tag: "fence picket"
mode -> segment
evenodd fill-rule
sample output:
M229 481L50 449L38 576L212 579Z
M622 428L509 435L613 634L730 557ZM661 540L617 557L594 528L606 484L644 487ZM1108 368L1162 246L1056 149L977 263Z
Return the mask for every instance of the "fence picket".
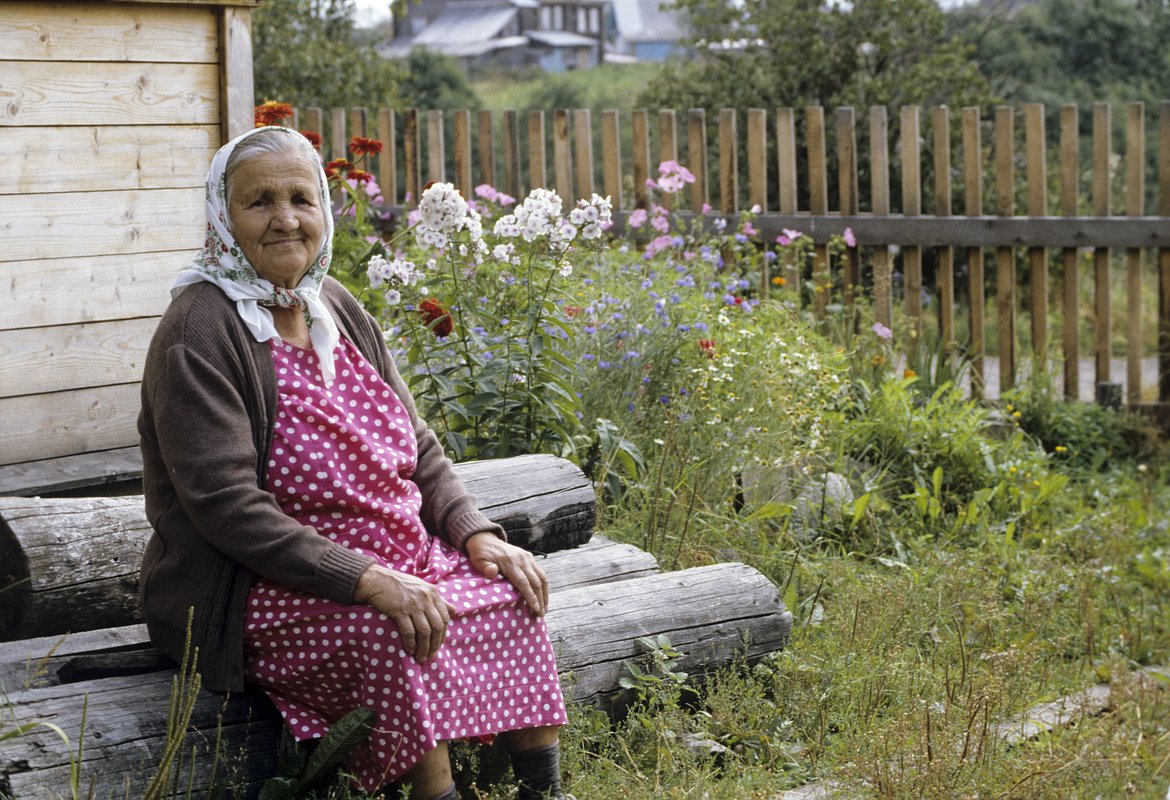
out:
M521 177L520 146L520 140L518 112L513 109L503 111L503 146L504 168L503 191L514 198L520 198L524 193Z
M346 145L347 141L346 130L346 121L347 113L345 107L331 107L330 112L330 125L329 148L332 158L338 159L347 157Z
M594 188L593 180L594 172L591 114L590 109L577 109L573 111L574 125L573 141L574 145L576 176L576 194L564 198L565 204L574 204L577 197L588 198L593 194Z
M405 164L406 200L407 204L418 204L421 192L421 153L419 123L419 110L415 108L409 108L404 111L403 118L403 152Z
M1109 247L1097 247L1094 252L1095 282L1095 382L1099 384L1111 382L1111 332L1112 322L1110 276L1111 251ZM1108 103L1096 103L1093 109L1093 179L1092 190L1093 212L1096 216L1107 217L1111 215L1112 109Z
M748 195L749 205L759 207L759 213L766 213L768 208L767 137L767 129L766 110L757 108L747 110L747 142L746 147L747 157Z
M545 122L545 115L543 111L534 110L529 112L528 125L529 175L531 188L544 188L548 186Z
M907 105L900 110L900 132L902 175L902 195L903 215L916 216L921 214L920 107ZM924 332L922 312L922 294L923 284L921 247L904 247L902 253L905 279L904 290L904 303L909 325L907 349L907 357L910 364L916 363Z
M368 110L364 107L355 107L348 110L348 137L368 137Z
M984 251L980 246L967 248L970 340L969 346L971 395L981 400L984 396L985 380L985 272ZM962 132L964 167L965 209L966 216L978 216L982 214L984 164L981 135L981 113L979 107L968 107L963 109Z
M427 160L428 166L427 181L446 182L446 172L444 115L441 110L428 110L427 115Z
M1001 392L1014 387L1016 375L1016 281L1015 254L1012 247L997 247L996 252L997 272L996 299ZM1014 215L1015 174L1014 169L1015 137L1014 128L1014 109L1009 106L998 106L995 113L995 166L996 208L999 216L1009 217Z
M854 109L850 107L836 108L835 117L837 152L839 209L841 214L855 216L859 211L859 183L857 163L857 141ZM859 253L857 247L849 247L844 254L843 295L846 324L852 327L855 302L855 290L859 280Z
M465 198L472 198L472 182L471 115L467 109L454 112L453 124L454 128L454 155L455 185Z
M494 113L486 108L478 111L477 120L478 156L481 174L480 181L496 188L497 184L495 143L494 134Z
M1127 307L1134 312L1127 314L1126 358L1127 374L1126 392L1128 403L1135 404L1141 401L1142 385L1142 323L1140 311L1142 300L1142 275L1144 250L1138 248L1126 248L1126 273ZM1128 104L1128 112L1126 146L1126 215L1133 217L1144 216L1145 184L1145 110L1142 102Z
M708 185L709 181L707 147L706 116L705 109L689 109L687 119L687 131L688 165L696 179L691 188L691 210L699 214L709 201Z
M889 139L888 112L886 106L874 106L869 109L869 138L871 161L871 205L874 215L888 215L890 210ZM874 307L875 321L892 330L893 325L892 262L889 246L884 244L873 251L874 289Z
M678 160L677 132L676 112L672 109L660 109L659 114L658 126L659 134L659 162ZM665 208L672 209L674 205L674 198L669 195L663 195L660 199L661 203Z
M739 186L738 179L738 149L737 118L736 109L722 108L719 113L720 204L720 212L727 215L737 214Z
M622 206L622 188L620 120L619 111L611 109L602 112L602 152L603 174L603 190L610 198L614 209L619 210Z
M645 183L650 176L650 143L648 113L644 108L632 111L632 171L634 188L635 206L639 208L648 208L649 201L648 188Z
M932 143L934 175L934 213L942 218L952 214L951 160L949 109L943 105L931 108ZM955 335L954 308L955 301L954 280L954 248L947 246L938 248L937 287L939 299L940 359L950 360L954 357Z
M826 142L824 111L822 107L808 107L805 112L810 194L809 209L814 216L828 214L828 192ZM814 297L814 314L818 320L823 320L826 315L832 280L828 260L828 247L823 245L814 245L812 264L812 281Z
M1062 248L1062 355L1064 363L1064 396L1070 400L1078 400L1080 379L1078 326L1079 318L1079 265L1076 248ZM1061 108L1060 152L1061 174L1061 215L1074 216L1078 213L1079 193L1079 114L1077 105L1069 104Z
M393 109L384 107L377 110L377 134L383 145L383 149L377 160L378 179L384 201L392 205L398 205L397 172L397 139L395 127L395 113Z
M766 213L768 188L767 171L767 124L765 109L752 108L747 111L747 154L748 162L749 202L753 209L758 209L758 213ZM771 280L770 262L765 258L761 263L759 293L761 298L766 299L770 296Z
M1024 105L1027 212L1030 216L1046 216L1048 212L1046 130L1043 104L1031 103ZM1028 252L1031 292L1031 331L1033 368L1047 373L1048 326L1048 286L1049 282L1047 250L1043 247L1029 247Z
M573 196L572 155L572 147L570 137L568 110L563 109L554 110L553 121L553 150L554 188L564 201L570 201Z

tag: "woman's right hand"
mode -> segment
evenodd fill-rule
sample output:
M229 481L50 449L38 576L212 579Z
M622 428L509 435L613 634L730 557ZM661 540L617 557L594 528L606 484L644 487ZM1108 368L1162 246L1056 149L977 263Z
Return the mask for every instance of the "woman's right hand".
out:
M367 604L388 617L395 623L402 638L402 649L422 664L431 658L441 645L455 608L445 601L434 586L416 577L395 571L375 564L367 568L359 578L354 593L354 602Z

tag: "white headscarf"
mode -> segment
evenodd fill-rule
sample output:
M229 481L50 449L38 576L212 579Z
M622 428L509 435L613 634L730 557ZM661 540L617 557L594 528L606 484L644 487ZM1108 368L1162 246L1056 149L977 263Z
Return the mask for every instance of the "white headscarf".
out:
M316 159L320 189L320 205L324 218L324 239L321 249L309 270L294 289L278 287L258 275L229 230L226 177L226 169L231 152L244 140L262 131L281 131L283 135L302 137L296 130L271 126L251 129L220 148L212 160L205 187L207 221L206 238L200 254L181 270L171 290L172 299L177 297L187 286L204 281L217 285L236 305L238 314L256 340L262 342L280 338L268 306L298 307L304 310L314 351L317 355L325 385L331 384L335 374L333 351L339 340L339 331L328 309L320 298L321 285L328 271L332 253L333 223L327 179L318 159Z

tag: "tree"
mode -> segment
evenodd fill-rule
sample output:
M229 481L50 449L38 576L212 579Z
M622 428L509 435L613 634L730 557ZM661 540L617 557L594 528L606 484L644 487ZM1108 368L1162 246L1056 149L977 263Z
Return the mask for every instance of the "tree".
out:
M431 110L479 109L482 103L469 84L466 74L454 58L422 48L414 48L400 64L402 77L399 86L399 94L402 106Z
M254 69L256 101L277 100L300 106L363 106L396 105L402 74L399 66L380 57L371 46L358 44L354 24L353 0L278 0L262 4L253 12Z
M848 5L825 5L819 0L745 0L741 3L728 3L723 0L675 0L675 7L687 14L691 29L689 45L700 57L672 62L649 86L642 99L646 105L681 108L762 107L821 105L825 107L946 103L954 107L991 101L987 83L972 60L968 46L946 35L945 16L933 0L856 0Z
M1170 53L1165 44L1170 34L1170 12L1160 3L1136 3L1125 0L1043 0L1018 7L1000 2L967 7L953 12L947 21L952 32L969 43L986 78L998 93L1011 102L1043 102L1054 108L1064 103L1144 101L1150 105L1170 95Z

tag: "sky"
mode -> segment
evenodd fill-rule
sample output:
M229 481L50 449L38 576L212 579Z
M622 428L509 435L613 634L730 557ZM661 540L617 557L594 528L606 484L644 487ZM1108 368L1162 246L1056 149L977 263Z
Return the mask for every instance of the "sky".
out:
M357 11L355 21L359 27L368 27L389 17L389 10L390 0L355 0L354 4Z

